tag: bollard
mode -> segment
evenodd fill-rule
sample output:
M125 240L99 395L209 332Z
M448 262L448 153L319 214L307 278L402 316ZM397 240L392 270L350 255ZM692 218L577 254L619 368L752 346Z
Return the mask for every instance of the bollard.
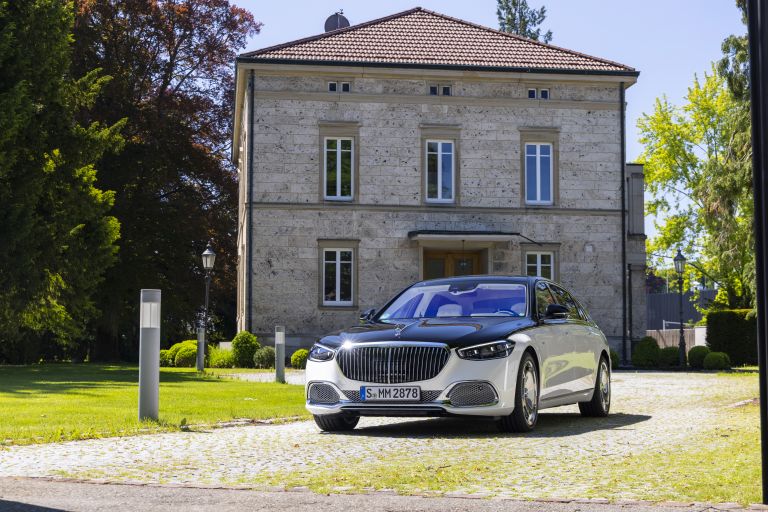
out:
M276 378L276 382L281 383L285 383L285 326L275 326L275 358Z
M204 371L205 344L205 339L206 331L204 327L199 327L197 330L197 354L196 367L198 372Z
M139 387L138 414L140 420L150 419L157 420L159 405L159 373L160 363L159 359L160 345L161 290L153 289L142 289L140 293L140 326Z

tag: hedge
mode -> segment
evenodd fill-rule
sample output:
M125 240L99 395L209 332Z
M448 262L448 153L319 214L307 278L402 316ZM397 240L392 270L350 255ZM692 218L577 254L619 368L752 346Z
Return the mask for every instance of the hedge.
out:
M738 366L748 364L753 365L757 364L756 316L753 310L724 310L710 311L707 315L707 325L706 342L708 347L714 352L723 352L729 356L731 363Z
M704 369L709 370L725 370L730 369L731 363L727 354L722 352L711 352L704 358L703 365Z
M665 347L660 349L659 356L659 366L663 368L666 367L680 367L680 352L679 347L670 346L672 347Z
M253 367L253 360L255 352L262 347L256 336L249 332L245 331L241 331L232 339L232 350L235 367L246 368Z
M705 358L711 351L708 347L704 346L695 346L690 349L688 355L689 363L691 368L698 369L704 369L703 363Z
M632 364L637 367L657 367L660 361L661 351L656 340L653 337L645 336L638 341L632 354Z

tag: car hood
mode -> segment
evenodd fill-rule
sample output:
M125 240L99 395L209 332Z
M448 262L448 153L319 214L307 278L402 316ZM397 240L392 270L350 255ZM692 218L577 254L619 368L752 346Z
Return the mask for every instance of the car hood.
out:
M483 318L473 317L463 318L434 318L415 320L405 320L400 322L374 323L365 324L338 331L323 337L319 342L334 349L346 343L354 344L371 342L388 341L438 342L445 343L451 348L462 347L503 339L515 332L535 325L531 318L487 317Z

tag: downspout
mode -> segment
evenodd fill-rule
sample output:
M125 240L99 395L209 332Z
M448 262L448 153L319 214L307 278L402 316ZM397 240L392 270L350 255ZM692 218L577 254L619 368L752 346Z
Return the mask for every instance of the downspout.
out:
M247 297L246 330L252 332L253 323L252 318L252 302L253 290L252 275L253 257L252 250L253 244L252 240L253 224L253 183L254 177L253 173L254 107L254 70L250 70L249 83L249 105L247 133L248 140L247 171L247 181L248 185L247 196L247 220L246 241L247 247L246 251L247 255L247 262L246 266L247 274Z
M621 197L621 253L622 257L621 272L622 294L622 365L628 364L627 343L627 279L625 274L627 267L626 240L626 218L625 167L626 153L625 146L626 142L625 123L625 83L621 81L619 90L620 116L620 147Z

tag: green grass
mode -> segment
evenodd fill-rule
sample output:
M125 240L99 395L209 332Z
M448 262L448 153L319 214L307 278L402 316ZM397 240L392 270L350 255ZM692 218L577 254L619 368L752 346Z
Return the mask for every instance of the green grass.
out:
M52 364L26 367L0 366L0 445L40 443L178 430L184 425L209 425L235 419L260 420L309 416L304 407L303 387L284 384L248 382L219 378L213 375L199 375L192 369L162 368L160 378L160 398L159 421L138 422L138 368L134 366L114 366L87 364Z

